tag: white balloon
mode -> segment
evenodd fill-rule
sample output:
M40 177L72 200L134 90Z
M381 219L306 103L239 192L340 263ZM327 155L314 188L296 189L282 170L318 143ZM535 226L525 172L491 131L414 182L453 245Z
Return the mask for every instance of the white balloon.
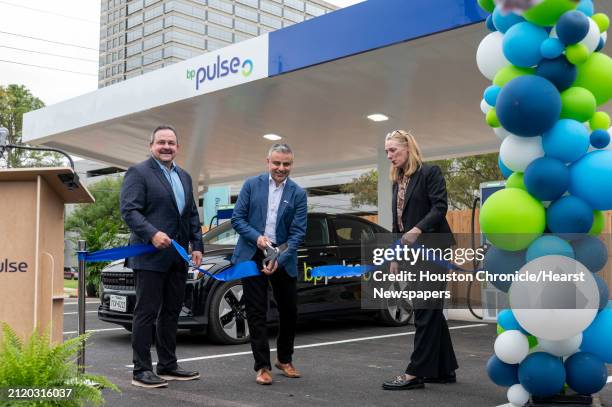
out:
M598 26L593 19L589 18L589 30L585 38L578 43L585 45L589 52L590 53L594 52L598 45L601 35L600 31Z
M503 141L500 148L500 156L503 163L510 169L516 172L524 172L529 164L536 159L544 156L544 151L542 145L542 140L540 136L530 137L522 137L510 134Z
M494 79L496 73L502 68L510 64L510 63L504 55L502 47L503 39L503 34L497 31L495 31L487 35L478 46L476 58L478 68L483 75L490 80Z
M523 333L518 330L508 330L500 334L496 339L494 346L495 353L498 358L505 363L510 364L519 364L529 353L529 345L527 337Z
M563 340L557 341L553 341L546 339L542 338L538 338L538 346L543 351L559 357L569 356L577 352L581 344L582 340L582 332L577 335Z
M481 111L485 114L487 114L489 110L493 109L492 108L485 100L486 99L482 99L480 106Z
M504 128L501 126L499 127L493 128L494 131L497 137L502 141L507 137L510 135L514 135L513 134L509 132Z
M530 395L524 388L521 384L515 384L508 389L507 394L508 401L512 404L516 406L523 406L529 401Z
M583 265L572 258L556 255L550 255L537 258L523 266L519 271L509 290L509 298L512 311L520 325L531 334L537 337L553 341L558 341L574 337L584 331L596 317L599 303L599 291L591 272Z

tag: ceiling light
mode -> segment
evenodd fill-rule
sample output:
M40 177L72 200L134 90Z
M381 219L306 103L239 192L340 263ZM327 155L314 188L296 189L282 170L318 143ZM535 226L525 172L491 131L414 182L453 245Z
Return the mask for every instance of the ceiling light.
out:
M262 137L268 140L275 141L282 139L282 137L275 134L267 134Z
M375 113L368 116L366 117L369 119L375 122L379 122L386 121L390 118L389 117L383 114L379 113Z

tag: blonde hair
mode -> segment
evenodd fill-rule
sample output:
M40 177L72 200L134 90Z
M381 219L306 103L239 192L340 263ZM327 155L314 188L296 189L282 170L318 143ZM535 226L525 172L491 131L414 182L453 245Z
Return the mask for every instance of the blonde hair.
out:
M390 140L394 141L408 149L408 159L403 168L396 168L392 166L390 170L390 180L395 183L399 181L402 176L410 176L416 172L422 165L423 161L421 151L414 137L410 132L402 130L395 130L388 133L385 138L385 142Z

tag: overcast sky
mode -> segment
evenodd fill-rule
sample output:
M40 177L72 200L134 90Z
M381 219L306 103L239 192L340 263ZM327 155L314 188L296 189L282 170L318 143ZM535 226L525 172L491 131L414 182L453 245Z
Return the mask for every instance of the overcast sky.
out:
M100 0L55 0L51 2L43 0L0 0L0 85L14 84L23 84L48 105L86 93L97 89ZM340 7L345 7L364 0L326 0ZM41 41L34 38L57 42L55 43ZM54 69L40 68L47 67Z

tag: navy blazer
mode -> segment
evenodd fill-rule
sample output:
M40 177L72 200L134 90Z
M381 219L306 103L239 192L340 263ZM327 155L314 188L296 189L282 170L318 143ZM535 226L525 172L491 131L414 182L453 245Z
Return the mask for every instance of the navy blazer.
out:
M447 207L447 194L445 181L439 166L424 163L411 177L404 195L404 206L401 217L404 233L416 226L426 235L429 246L448 247L455 244L451 229L446 219ZM398 184L393 182L392 194L393 233L399 233L399 227L397 219L397 202Z
M264 234L268 207L269 177L268 172L246 180L241 190L234 208L231 222L233 227L240 236L232 257L232 263L236 263L251 260L258 249L256 243L258 237ZM297 277L297 249L304 239L306 233L307 219L307 195L305 191L290 179L287 179L280 202L276 223L276 245L287 243L289 249L278 258L279 265L284 267L287 273L293 277Z
M152 157L129 168L125 176L121 190L120 201L120 208L122 217L131 230L130 245L150 243L152 238L158 231L162 231L186 249L190 242L193 250L203 251L201 228L197 207L193 195L192 180L189 174L177 166L177 170L185 193L185 209L180 213L170 184L156 160ZM126 266L130 268L164 272L169 269L172 263L181 259L173 247L168 248L154 253L126 259Z

